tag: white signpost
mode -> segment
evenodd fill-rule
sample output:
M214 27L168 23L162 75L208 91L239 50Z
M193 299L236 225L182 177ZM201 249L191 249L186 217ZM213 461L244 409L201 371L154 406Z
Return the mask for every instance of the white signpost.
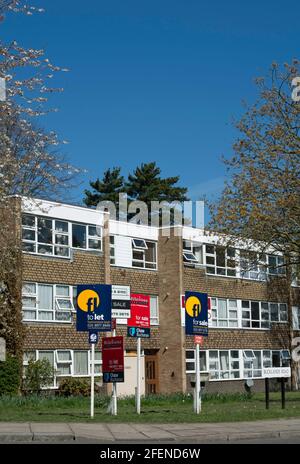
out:
M130 286L112 285L112 319L129 319L131 315L130 305L131 303ZM117 415L117 383L113 381L113 386L111 407L112 415ZM114 327L112 334L114 338L116 335L116 329Z

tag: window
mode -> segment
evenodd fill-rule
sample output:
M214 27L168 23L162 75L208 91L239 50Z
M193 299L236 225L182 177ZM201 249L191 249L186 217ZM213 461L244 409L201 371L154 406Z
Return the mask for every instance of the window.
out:
M74 352L74 375L84 376L88 375L89 370L88 353L87 351L78 351Z
M254 301L242 300L242 328L263 328L267 329L270 328L270 312L268 303Z
M236 257L236 252L234 248L227 248L213 245L209 245L205 244L205 256L206 272L209 274L225 276L236 276L236 262L235 255Z
M266 280L266 255L253 252L250 252L246 250L239 250L240 275L241 278L256 280Z
M293 325L293 330L300 330L300 307L298 307L294 306L295 307L292 307Z
M211 381L218 381L247 378L262 378L262 368L275 367L283 367L289 365L290 354L288 350L214 350L200 351L200 371L209 371ZM186 350L186 374L195 373L195 350Z
M26 370L30 359L35 361L41 359L48 359L54 369L54 378L52 383L46 388L57 388L59 384L59 379L63 377L70 376L79 377L91 375L91 351L81 350L76 351L63 349L52 351L48 350L42 351L37 350L25 351L23 357L24 374L26 377ZM99 376L102 375L102 356L100 351L95 351L95 376Z
M71 314L74 309L73 298L74 300L74 287L63 285L53 285L37 283L24 283L22 293L23 321L44 321L67 322L71 322Z
M72 224L66 221L34 216L29 214L22 214L22 243L24 252L42 254L40 255L54 256L66 258L70 258L70 247L76 248L101 251L102 247L102 236L101 227L93 225L79 224Z
M132 239L132 267L151 269L156 269L156 261L157 263L156 254L156 244L157 243L143 240ZM146 247L142 247L142 243L140 242L144 242ZM139 246L135 247L136 241Z
M273 276L274 275L284 275L286 274L286 270L284 266L284 260L283 256L273 255L268 255L268 273Z
M238 313L237 300L231 300L216 298L211 298L211 303L212 327L238 327Z
M114 236L110 236L110 263L111 265L115 265L115 238Z
M239 350L219 350L221 351L213 350L209 350L209 366L210 378L213 380L222 380L235 379L240 378L240 369Z
M202 262L202 245L197 243L186 240L183 240L183 259L184 263L191 263L189 264L196 263L201 264Z
M245 350L244 353L244 378L250 378L261 377L262 375L262 356L261 351Z
M270 314L271 322L287 322L288 320L287 304L278 303L270 303Z
M57 375L62 376L67 376L71 375L72 371L72 355L71 351L67 350L59 350L57 351L56 352L56 357Z
M150 324L153 325L159 325L159 318L158 301L158 297L156 296L150 296Z
M142 249L146 250L148 248L145 240L143 239L132 239L132 242L133 248L138 249Z
M194 350L186 350L186 373L195 373L196 371L196 351ZM207 372L207 351L200 351L200 372Z

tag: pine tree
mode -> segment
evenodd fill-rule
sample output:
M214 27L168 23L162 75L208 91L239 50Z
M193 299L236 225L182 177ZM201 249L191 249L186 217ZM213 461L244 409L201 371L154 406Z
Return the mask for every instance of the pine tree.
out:
M163 178L161 176L161 169L156 164L156 162L151 162L149 163L143 163L135 169L134 173L128 176L128 180L125 185L128 196L130 201L137 200L145 202L147 204L149 213L148 218L151 219L157 212L153 211L151 212L151 201L166 202L170 203L175 202L182 202L188 200L186 196L187 188L178 186L176 185L179 180L179 176ZM173 219L173 215L171 215L171 222Z
M90 185L94 191L85 190L85 194L86 196L83 201L88 206L97 206L98 203L102 201L112 201L117 207L119 200L119 193L124 192L124 177L120 175L121 169L120 167L114 167L105 171L102 180L98 179L94 182L90 181Z

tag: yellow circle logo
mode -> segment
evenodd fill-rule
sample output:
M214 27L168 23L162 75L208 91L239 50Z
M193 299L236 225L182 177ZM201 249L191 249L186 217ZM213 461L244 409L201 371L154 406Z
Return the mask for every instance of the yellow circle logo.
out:
M84 311L85 312L91 312L98 308L100 304L100 298L98 294L98 293L93 290L84 290L78 295L77 300L77 304L80 310Z
M192 317L197 318L199 315L202 309L200 300L195 296L190 296L186 301L185 307L186 311L190 317Z

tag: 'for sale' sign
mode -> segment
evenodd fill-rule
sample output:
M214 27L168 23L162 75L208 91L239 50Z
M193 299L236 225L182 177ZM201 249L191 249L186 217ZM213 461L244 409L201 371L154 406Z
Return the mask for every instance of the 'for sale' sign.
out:
M103 381L104 383L115 382L124 382L124 355L123 336L118 336L116 337L104 337L102 340L102 361Z

